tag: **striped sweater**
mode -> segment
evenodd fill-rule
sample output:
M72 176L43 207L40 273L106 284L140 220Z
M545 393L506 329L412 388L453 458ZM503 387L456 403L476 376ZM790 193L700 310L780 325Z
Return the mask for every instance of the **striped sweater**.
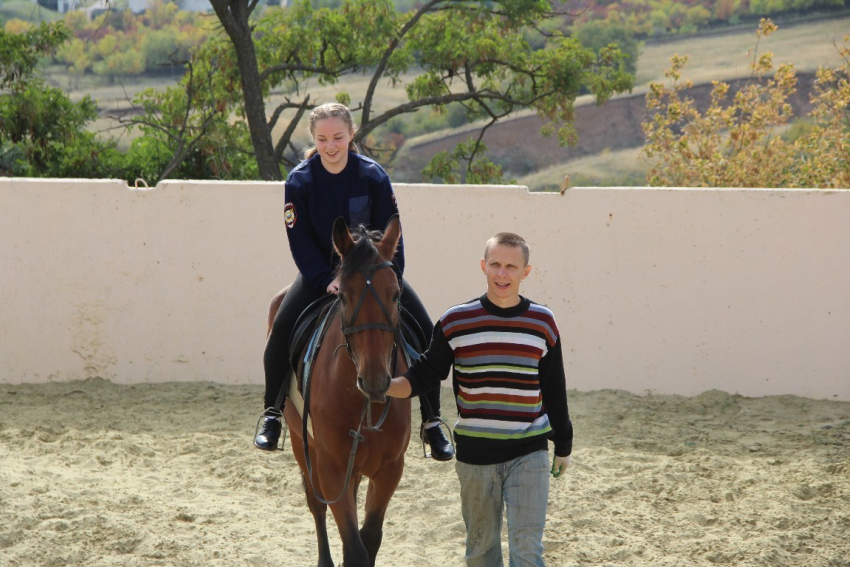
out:
M569 417L560 338L553 314L548 308L523 298L517 306L505 309L494 305L486 296L452 307L438 320L429 348L406 374L414 395L439 385L453 367L452 377L459 417L454 429L458 460L470 464L491 464L505 462L539 450L547 450L549 437L554 440L556 455L570 455L572 443L572 427Z

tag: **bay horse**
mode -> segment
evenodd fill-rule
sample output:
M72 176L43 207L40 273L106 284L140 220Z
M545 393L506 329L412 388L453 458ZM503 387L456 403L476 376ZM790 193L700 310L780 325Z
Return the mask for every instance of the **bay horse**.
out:
M308 432L294 403L285 404L284 419L289 429L292 449L300 468L308 506L315 523L320 567L333 567L327 532L327 507L331 509L343 546L344 567L373 567L382 541L385 512L402 476L405 454L411 436L411 403L409 399L389 399L386 394L391 378L407 370L400 328L400 284L391 263L402 235L398 215L394 215L383 232L352 234L342 217L333 226L333 245L341 259L338 307L327 323L327 331L316 354L307 394L312 433ZM357 491L363 476L368 478L363 525L358 529ZM270 307L269 326L285 293L286 288L275 296ZM380 431L372 429L372 414L381 415Z

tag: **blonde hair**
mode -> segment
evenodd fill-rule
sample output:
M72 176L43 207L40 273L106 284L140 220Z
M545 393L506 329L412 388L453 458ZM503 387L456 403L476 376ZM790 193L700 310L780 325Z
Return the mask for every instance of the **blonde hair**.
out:
M521 248L525 265L528 265L530 254L529 246L528 245L524 238L514 233L506 232L500 232L488 240L486 244L484 255L485 260L487 259L490 248L493 245L503 245L517 247Z
M338 103L325 103L314 108L311 112L308 119L308 128L310 136L314 141L314 132L316 123L321 120L334 117L342 119L348 126L352 136L348 150L360 154L359 149L353 140L356 129L350 109L345 105ZM308 159L317 153L315 143L304 151L304 159Z

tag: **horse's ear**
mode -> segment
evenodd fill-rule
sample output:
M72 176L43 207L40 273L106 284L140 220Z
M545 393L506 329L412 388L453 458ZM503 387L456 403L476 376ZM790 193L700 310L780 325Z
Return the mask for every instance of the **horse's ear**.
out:
M394 257L401 235L400 219L398 214L394 214L390 218L384 231L383 236L378 246L381 253L384 258L390 259Z
M354 245L354 242L348 227L343 217L341 216L336 219L333 226L332 237L334 246L337 252L341 257L345 257Z

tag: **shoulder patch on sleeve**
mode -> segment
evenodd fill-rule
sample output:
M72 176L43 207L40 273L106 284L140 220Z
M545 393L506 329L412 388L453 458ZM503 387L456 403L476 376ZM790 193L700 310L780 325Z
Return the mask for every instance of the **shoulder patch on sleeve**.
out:
M297 216L295 206L292 202L285 203L284 212L284 220L287 227L291 229L295 225L297 220Z

